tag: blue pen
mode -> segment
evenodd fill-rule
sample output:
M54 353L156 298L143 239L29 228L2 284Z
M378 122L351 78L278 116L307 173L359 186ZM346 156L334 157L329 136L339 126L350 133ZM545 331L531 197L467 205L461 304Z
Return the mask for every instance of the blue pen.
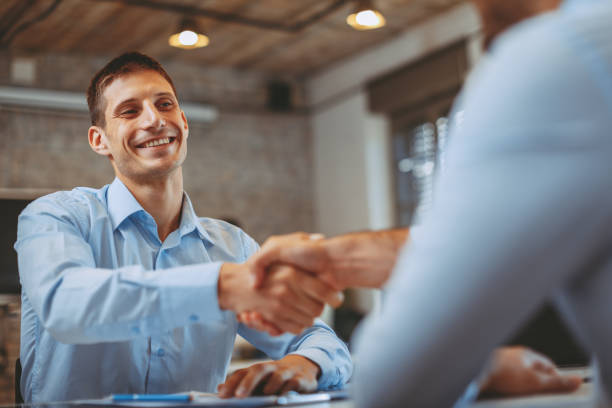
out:
M192 396L189 394L113 394L112 397L113 402L124 402L137 401L160 402L188 402L192 400Z

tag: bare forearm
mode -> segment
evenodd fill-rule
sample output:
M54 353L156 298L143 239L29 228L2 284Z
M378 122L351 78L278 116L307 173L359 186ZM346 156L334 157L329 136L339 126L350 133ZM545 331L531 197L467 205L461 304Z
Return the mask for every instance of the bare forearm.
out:
M408 228L388 230L359 232L348 234L328 239L325 243L327 250L330 270L344 287L369 287L376 288L382 286L388 278L391 272L401 248L407 239L409 234Z

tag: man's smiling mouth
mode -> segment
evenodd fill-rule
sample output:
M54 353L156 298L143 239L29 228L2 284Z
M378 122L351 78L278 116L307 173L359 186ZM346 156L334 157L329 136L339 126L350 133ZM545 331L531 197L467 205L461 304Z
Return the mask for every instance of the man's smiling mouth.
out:
M160 146L169 144L173 142L177 138L175 137L165 137L167 138L162 138L151 140L145 143L138 145L137 148L148 148Z

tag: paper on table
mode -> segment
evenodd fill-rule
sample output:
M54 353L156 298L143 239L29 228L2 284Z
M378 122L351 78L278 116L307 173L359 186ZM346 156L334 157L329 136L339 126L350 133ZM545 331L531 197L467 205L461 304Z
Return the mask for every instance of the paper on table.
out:
M315 403L348 398L348 392L343 390L324 392L309 394L301 394L293 392L280 396L254 396L241 399L237 398L223 399L219 398L216 394L192 391L187 394L192 395L192 401L188 402L156 401L127 401L115 402L111 397L100 399L72 401L72 404L84 406L108 406L123 407L146 408L162 408L196 406L233 407L262 407L274 405L287 406Z

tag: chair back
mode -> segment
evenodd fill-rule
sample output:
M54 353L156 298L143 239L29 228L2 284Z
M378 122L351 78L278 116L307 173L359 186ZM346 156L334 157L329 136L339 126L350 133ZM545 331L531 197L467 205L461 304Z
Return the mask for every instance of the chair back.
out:
M15 363L15 403L19 404L23 404L24 402L21 392L20 384L21 380L22 368L21 363L19 358L18 358Z

